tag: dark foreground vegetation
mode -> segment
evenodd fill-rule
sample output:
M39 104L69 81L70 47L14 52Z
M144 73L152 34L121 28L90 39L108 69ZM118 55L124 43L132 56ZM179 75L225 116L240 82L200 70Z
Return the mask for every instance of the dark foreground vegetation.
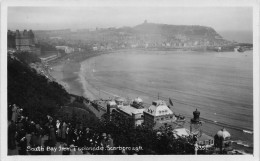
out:
M11 56L8 56L8 105L16 104L24 109L24 113L31 116L33 118L40 118L45 116L48 114L53 114L62 106L69 102L69 95L66 91L61 85L56 82L50 81L44 76L39 74L33 69L29 67L28 63L32 62L37 61L37 58L32 57L27 54L23 55L19 55L19 60L17 57L11 58Z

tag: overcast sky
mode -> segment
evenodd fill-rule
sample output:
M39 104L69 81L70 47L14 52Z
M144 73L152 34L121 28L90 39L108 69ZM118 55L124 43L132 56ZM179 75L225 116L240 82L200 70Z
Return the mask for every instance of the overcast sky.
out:
M146 18L147 22L180 25L199 25L212 27L217 31L224 31L228 30L239 31L252 31L253 21L253 17L252 8L248 7L8 7L8 29L14 30L17 29L23 30L24 29L42 30L51 29L65 29L69 28L74 29L104 27L111 27L134 26L142 23Z

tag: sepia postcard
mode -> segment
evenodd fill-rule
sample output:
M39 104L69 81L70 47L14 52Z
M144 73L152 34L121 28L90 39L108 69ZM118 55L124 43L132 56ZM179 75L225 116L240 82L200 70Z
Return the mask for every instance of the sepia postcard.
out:
M81 160L130 159L128 155L136 155L135 159L198 160L259 160L259 0L242 1L229 0L214 1L199 0L173 1L120 1L116 0L98 1L11 1L1 1L1 160L35 160L35 156L39 159L57 159L54 155L58 155L60 160L83 159Z

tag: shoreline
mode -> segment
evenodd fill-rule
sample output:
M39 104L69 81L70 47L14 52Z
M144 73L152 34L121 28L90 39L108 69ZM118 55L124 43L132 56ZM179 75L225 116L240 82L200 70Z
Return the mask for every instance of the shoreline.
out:
M80 56L78 55L73 58L74 57L70 57L65 60L58 62L49 66L53 69L50 71L50 75L54 78L56 82L62 85L67 92L73 94L86 97L83 94L85 93L83 87L82 81L80 79L81 63L87 60L97 56L102 55L98 53L97 54L93 54L86 56Z
M92 86L89 81L91 75L91 71L92 61L94 58L95 57L92 57L85 60L80 63L80 69L78 73L78 81L81 85L83 89L83 96L87 98L92 101L96 99L97 99L96 94L95 94L97 90L93 87ZM92 76L93 78L93 75Z
M60 62L60 63L56 65L58 69L60 68L58 76L60 77L60 81L58 81L60 84L63 83L65 84L68 92L70 93L75 92L72 94L83 96L91 100L95 99L99 99L99 88L95 87L100 85L99 84L98 80L95 80L95 77L92 75L96 72L93 71L94 67L95 57L103 55L103 54L98 54L87 57L85 58L87 59L83 59L80 61L71 60L67 62ZM239 146L239 149L242 149L250 153L252 152L253 147L240 147L240 145L235 146ZM122 52L130 50L117 50L119 51L114 51L106 53L103 53L106 54ZM236 55L240 57L244 55L245 54L243 54ZM136 51L148 51L146 50L133 50ZM67 69L63 73L61 69ZM233 52L229 54L233 54L238 54ZM228 53L225 57L229 57ZM104 90L109 91L105 87ZM223 54L224 57L224 53L222 53L221 52L221 56ZM218 54L220 53L215 52L212 52ZM106 98L102 96L101 98ZM208 133L212 134L211 132Z
M90 84L89 80L93 80L92 65L92 60L96 57L101 56L107 54L119 53L120 52L123 54L130 51L135 52L141 51L145 52L154 51L166 51L168 50L151 49L118 49L120 50L105 51L94 53L87 55L71 55L68 57L62 58L65 60L59 60L59 61L49 66L53 69L50 72L50 74L55 80L57 82L63 86L67 92L73 94L86 97L87 98L91 100L98 99L99 97L99 92L103 89L98 89L94 87L94 86ZM193 51L185 50L187 51L183 51L181 52L196 53L202 53L199 51ZM214 52L210 51L210 53L221 54L221 55L224 53L220 52ZM179 52L181 51L175 50L169 50L168 51L172 51ZM233 52L229 52L232 53L233 55Z

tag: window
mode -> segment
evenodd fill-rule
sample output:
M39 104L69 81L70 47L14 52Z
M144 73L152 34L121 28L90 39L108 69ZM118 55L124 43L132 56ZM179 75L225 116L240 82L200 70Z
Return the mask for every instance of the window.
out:
M152 105L157 106L157 103L156 102L152 102Z
M164 118L161 118L161 120L164 120Z

